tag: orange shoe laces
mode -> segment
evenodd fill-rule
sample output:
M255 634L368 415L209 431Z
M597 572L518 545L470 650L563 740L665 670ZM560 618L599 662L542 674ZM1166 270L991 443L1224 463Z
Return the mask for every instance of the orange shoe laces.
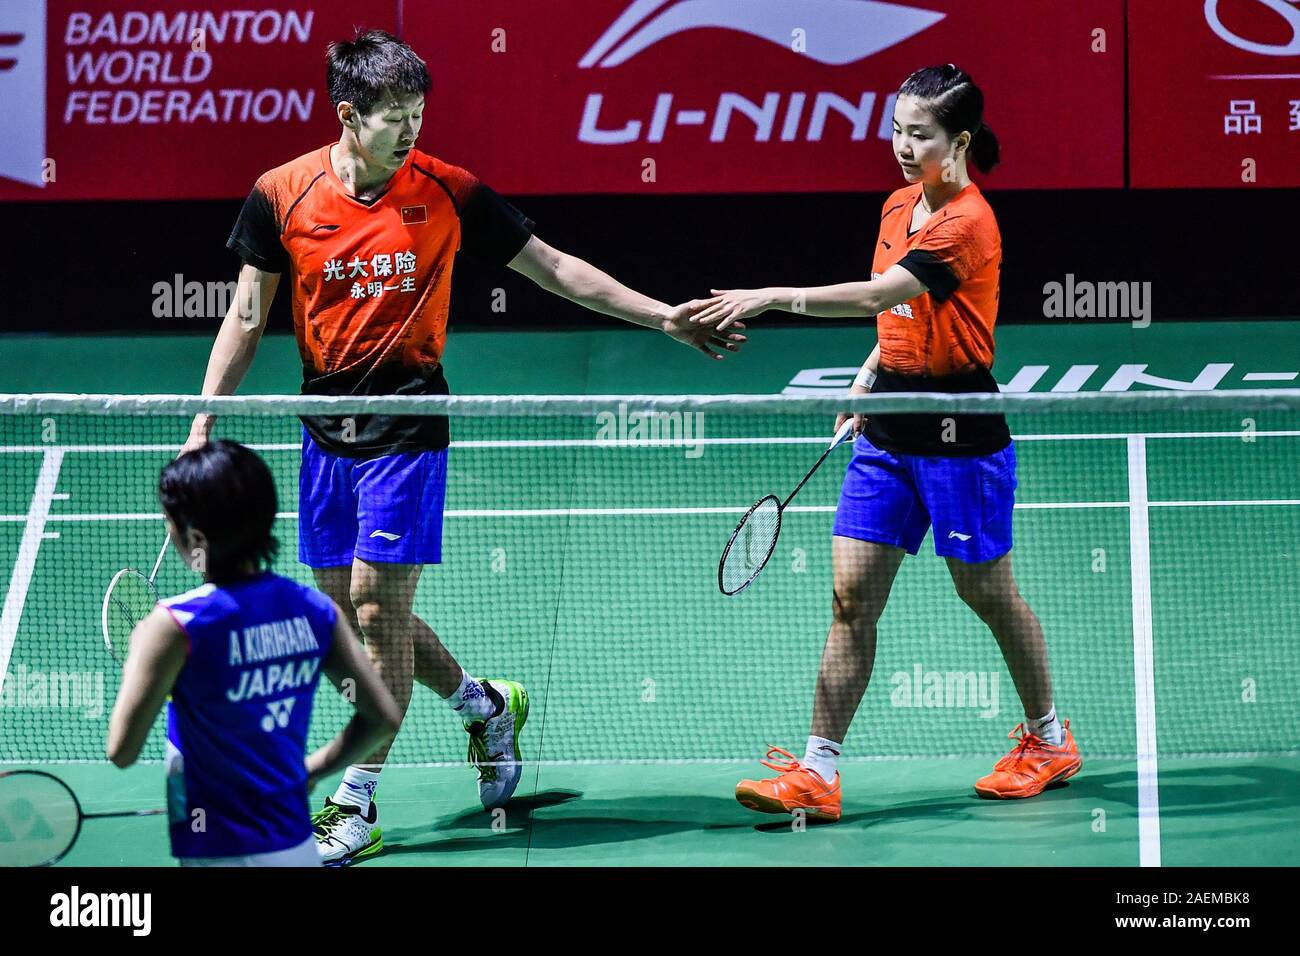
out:
M1061 747L1056 747L1044 739L1028 731L1023 722L1018 725L1007 735L1009 739L1018 740L1018 746L995 765L995 770L1013 770L1021 763L1027 751L1041 748L1047 750L1061 753L1065 744L1064 736ZM1063 734L1068 733L1070 724L1068 718L1062 722L1063 728ZM1016 735L1023 730L1021 737Z
M760 760L761 764L779 773L787 773L800 771L804 769L795 756L789 752L781 748L770 745L766 759ZM775 754L789 759L779 763L772 760Z
M1019 742L1017 747L999 761L995 769L1002 770L1010 770L1019 765L1027 751L1041 745L1045 744L1044 740L1026 729L1023 722L1015 727L1006 737Z

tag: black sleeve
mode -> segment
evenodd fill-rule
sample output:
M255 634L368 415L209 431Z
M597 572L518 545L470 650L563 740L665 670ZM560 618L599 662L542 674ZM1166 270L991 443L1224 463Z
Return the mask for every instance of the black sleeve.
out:
M485 185L477 182L470 192L461 211L462 229L462 249L485 264L504 266L514 259L527 243L536 224Z
M937 302L945 302L958 287L959 281L947 264L927 250L914 249L906 254L898 263L928 287L930 293Z
M280 232L271 202L256 185L245 201L226 246L237 252L243 261L262 271L273 273L288 272L289 260L287 252L280 241Z

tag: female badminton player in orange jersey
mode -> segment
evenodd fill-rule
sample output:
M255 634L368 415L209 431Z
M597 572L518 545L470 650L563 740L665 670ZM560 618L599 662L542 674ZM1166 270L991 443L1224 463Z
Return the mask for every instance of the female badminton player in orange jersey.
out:
M1002 415L858 415L854 451L841 492L833 534L833 617L817 680L811 734L802 760L774 747L763 764L779 772L775 778L742 781L735 791L740 804L763 813L803 812L814 819L839 820L842 793L836 765L851 721L867 686L875 654L876 626L905 553L914 555L932 525L937 555L944 556L959 596L988 626L998 642L1028 717L1010 734L1018 745L974 786L981 797L1026 798L1078 772L1082 761L1067 722L1057 719L1042 628L1016 587L1011 558L1016 459L1008 428ZM918 70L899 89L894 112L892 148L907 184L890 195L883 206L871 280L814 288L775 288L715 291L695 315L698 321L726 324L775 308L829 317L877 316L878 343L862 367L852 392L997 392L991 370L1001 262L1000 234L993 212L968 172L968 164L987 174L999 159L999 143L983 121L983 94L966 73L950 64Z

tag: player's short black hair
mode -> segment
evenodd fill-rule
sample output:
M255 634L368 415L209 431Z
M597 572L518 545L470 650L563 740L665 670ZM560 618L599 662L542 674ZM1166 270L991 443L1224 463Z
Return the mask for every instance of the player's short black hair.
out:
M427 94L431 87L431 80L425 63L410 46L384 30L357 31L354 39L336 41L329 44L327 56L327 86L330 99L335 106L344 101L350 102L362 113L370 113L385 95Z
M181 531L199 529L208 541L208 552L204 557L208 576L216 581L237 576L242 566L251 561L259 567L271 565L279 544L271 533L278 505L273 475L263 459L243 445L229 440L217 440L179 456L162 469L157 490L163 509Z
M983 93L966 72L953 64L947 64L919 69L906 79L898 91L899 96L910 95L926 102L929 110L950 138L954 138L963 131L969 131L972 137L968 152L969 159L980 172L987 173L1000 161L1000 145L992 130L983 122L984 104Z

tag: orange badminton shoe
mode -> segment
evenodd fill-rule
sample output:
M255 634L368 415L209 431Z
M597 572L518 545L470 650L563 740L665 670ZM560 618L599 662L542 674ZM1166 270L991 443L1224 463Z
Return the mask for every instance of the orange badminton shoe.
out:
M760 813L791 814L802 810L809 819L833 822L841 818L841 797L840 774L836 774L833 783L828 783L816 772L803 766L788 752L776 747L770 747L766 759L761 761L763 765L778 772L778 777L761 780L743 780L736 786L736 799L744 806ZM778 756L788 759L777 762L772 759Z
M1068 779L1081 769L1082 759L1069 727L1069 721L1065 719L1062 744L1058 747L1025 730L1023 723L1016 726L1007 737L1018 741L1018 745L997 763L993 771L976 782L975 789L981 797L996 799L1026 798L1037 795L1050 785Z

